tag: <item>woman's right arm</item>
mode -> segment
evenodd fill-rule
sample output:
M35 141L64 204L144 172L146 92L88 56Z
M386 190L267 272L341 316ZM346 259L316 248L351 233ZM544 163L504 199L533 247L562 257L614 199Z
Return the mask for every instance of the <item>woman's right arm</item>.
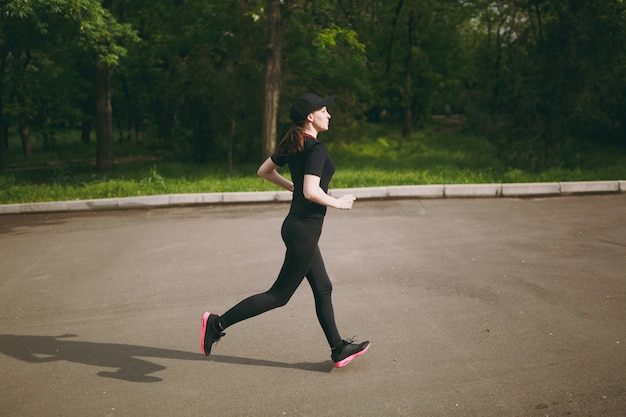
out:
M276 171L280 167L272 161L271 157L268 157L259 168L257 174L261 177L270 182L289 191L293 192L294 186L292 182L288 180Z

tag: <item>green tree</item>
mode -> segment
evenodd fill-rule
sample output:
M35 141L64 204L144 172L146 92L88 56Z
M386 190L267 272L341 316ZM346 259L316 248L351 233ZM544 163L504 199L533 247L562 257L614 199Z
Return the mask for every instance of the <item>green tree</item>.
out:
M620 1L595 2L538 0L531 1L509 0L500 2L474 2L476 12L468 46L471 50L473 69L467 72L466 83L472 105L466 110L477 126L498 132L499 127L506 126L507 135L494 134L503 159L508 159L513 165L523 164L540 169L574 162L581 145L590 140L619 136L624 122L624 74L626 30L625 5Z
M356 31L350 27L350 23L337 8L337 2L327 0L314 2L300 1L285 2L283 62L282 78L283 87L281 95L283 106L280 112L279 124L284 131L289 125L289 106L295 97L306 92L311 92L321 95L336 95L338 104L332 106L333 126L327 138L347 132L354 127L366 112L369 104L367 96L371 93L365 46Z
M351 26L355 27L360 41L366 46L369 79L367 85L369 107L368 116L371 121L387 120L401 124L404 135L409 135L413 129L414 124L428 121L435 105L443 109L443 101L452 96L451 91L458 83L457 70L463 64L456 61L460 36L459 28L466 17L466 13L457 1L427 1L419 2L396 0L392 2L371 2L341 1L341 14Z
M554 155L557 162L568 157L568 152L576 149L576 144L588 140L598 141L615 135L624 122L623 108L626 101L626 6L622 1L588 2L569 0L561 2L554 1L545 4L542 13L547 16L543 26L543 36L538 38L535 54L538 65L531 75L538 85L531 91L539 98L537 107L528 109L532 113L537 113L542 129L539 133L543 141L543 152Z
M245 159L253 155L256 161L261 153L260 128L262 116L264 42L265 38L261 3L246 1L212 2L193 0L182 2L139 0L127 3L117 11L138 31L141 41L132 47L116 76L116 81L122 85L123 96L118 96L116 102L127 110L134 120L125 123L136 130L155 126L156 134L163 146L179 155L186 155L198 163L213 159L229 159L230 166L237 157Z
M3 35L1 48L6 48L11 56L14 62L22 61L23 74L31 64L31 57L37 54L47 57L46 47L52 46L53 50L65 50L66 45L72 45L77 49L81 48L87 53L93 54L96 68L95 74L96 96L96 116L98 148L97 160L99 171L107 171L113 169L113 140L111 124L112 119L110 103L110 77L120 58L126 51L122 44L135 41L135 34L129 26L118 23L111 12L115 8L112 0L106 1L104 5L96 0L13 0L5 3L2 8L3 20L3 30L23 31L24 36L18 37ZM14 81L15 93L19 103L25 104L32 98L28 87L35 83L19 83ZM20 109L20 131L26 131L28 115Z

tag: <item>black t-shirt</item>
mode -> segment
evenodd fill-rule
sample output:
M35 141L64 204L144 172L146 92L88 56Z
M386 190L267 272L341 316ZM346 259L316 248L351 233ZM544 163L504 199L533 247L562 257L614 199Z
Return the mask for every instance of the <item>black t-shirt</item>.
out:
M318 204L306 199L303 194L303 183L305 174L310 174L320 177L320 186L327 194L330 181L335 171L335 166L327 151L326 146L311 136L305 135L304 147L303 151L292 155L279 155L276 153L271 156L272 161L279 166L289 165L292 179L294 186L293 196L291 204L290 213L303 217L322 218L326 212L326 206Z

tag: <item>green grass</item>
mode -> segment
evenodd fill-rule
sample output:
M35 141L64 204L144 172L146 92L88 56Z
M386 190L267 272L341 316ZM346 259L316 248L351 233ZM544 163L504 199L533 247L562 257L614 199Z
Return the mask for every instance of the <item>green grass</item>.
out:
M554 168L539 172L509 167L497 158L497 149L484 137L479 134L456 129L425 129L405 139L381 126L366 126L360 138L341 141L329 135L326 143L338 168L330 187L337 188L430 184L500 183L555 181L626 180L626 158L624 152L606 148L585 150L572 157L566 167ZM34 157L29 161L20 161L20 155L8 154L10 169L0 174L0 204L31 202L75 200L165 194L276 190L277 188L256 176L257 164L239 165L230 173L224 164L215 163L202 165L172 161L164 158L156 161L141 160L119 164L113 173L104 175L96 174L92 159L95 154L95 146L76 143L76 137L58 137L54 151L34 150ZM116 157L158 155L155 149L131 144L116 144ZM35 167L41 163L49 164L43 167ZM61 164L71 160L72 164Z

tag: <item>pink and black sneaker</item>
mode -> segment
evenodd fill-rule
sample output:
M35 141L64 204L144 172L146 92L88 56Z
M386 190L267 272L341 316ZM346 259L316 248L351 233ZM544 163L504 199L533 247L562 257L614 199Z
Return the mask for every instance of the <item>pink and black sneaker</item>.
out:
M366 353L370 346L370 342L366 341L358 344L353 343L353 339L348 340L343 340L342 343L339 347L332 349L331 357L333 361L336 368L340 368L345 366L349 363L354 359Z
M213 314L208 313L210 312L205 312L202 317L201 322L201 327L200 344L201 350L204 356L209 356L211 351L212 345L220 340L225 334L220 330L218 331L219 326L217 322L220 316Z

